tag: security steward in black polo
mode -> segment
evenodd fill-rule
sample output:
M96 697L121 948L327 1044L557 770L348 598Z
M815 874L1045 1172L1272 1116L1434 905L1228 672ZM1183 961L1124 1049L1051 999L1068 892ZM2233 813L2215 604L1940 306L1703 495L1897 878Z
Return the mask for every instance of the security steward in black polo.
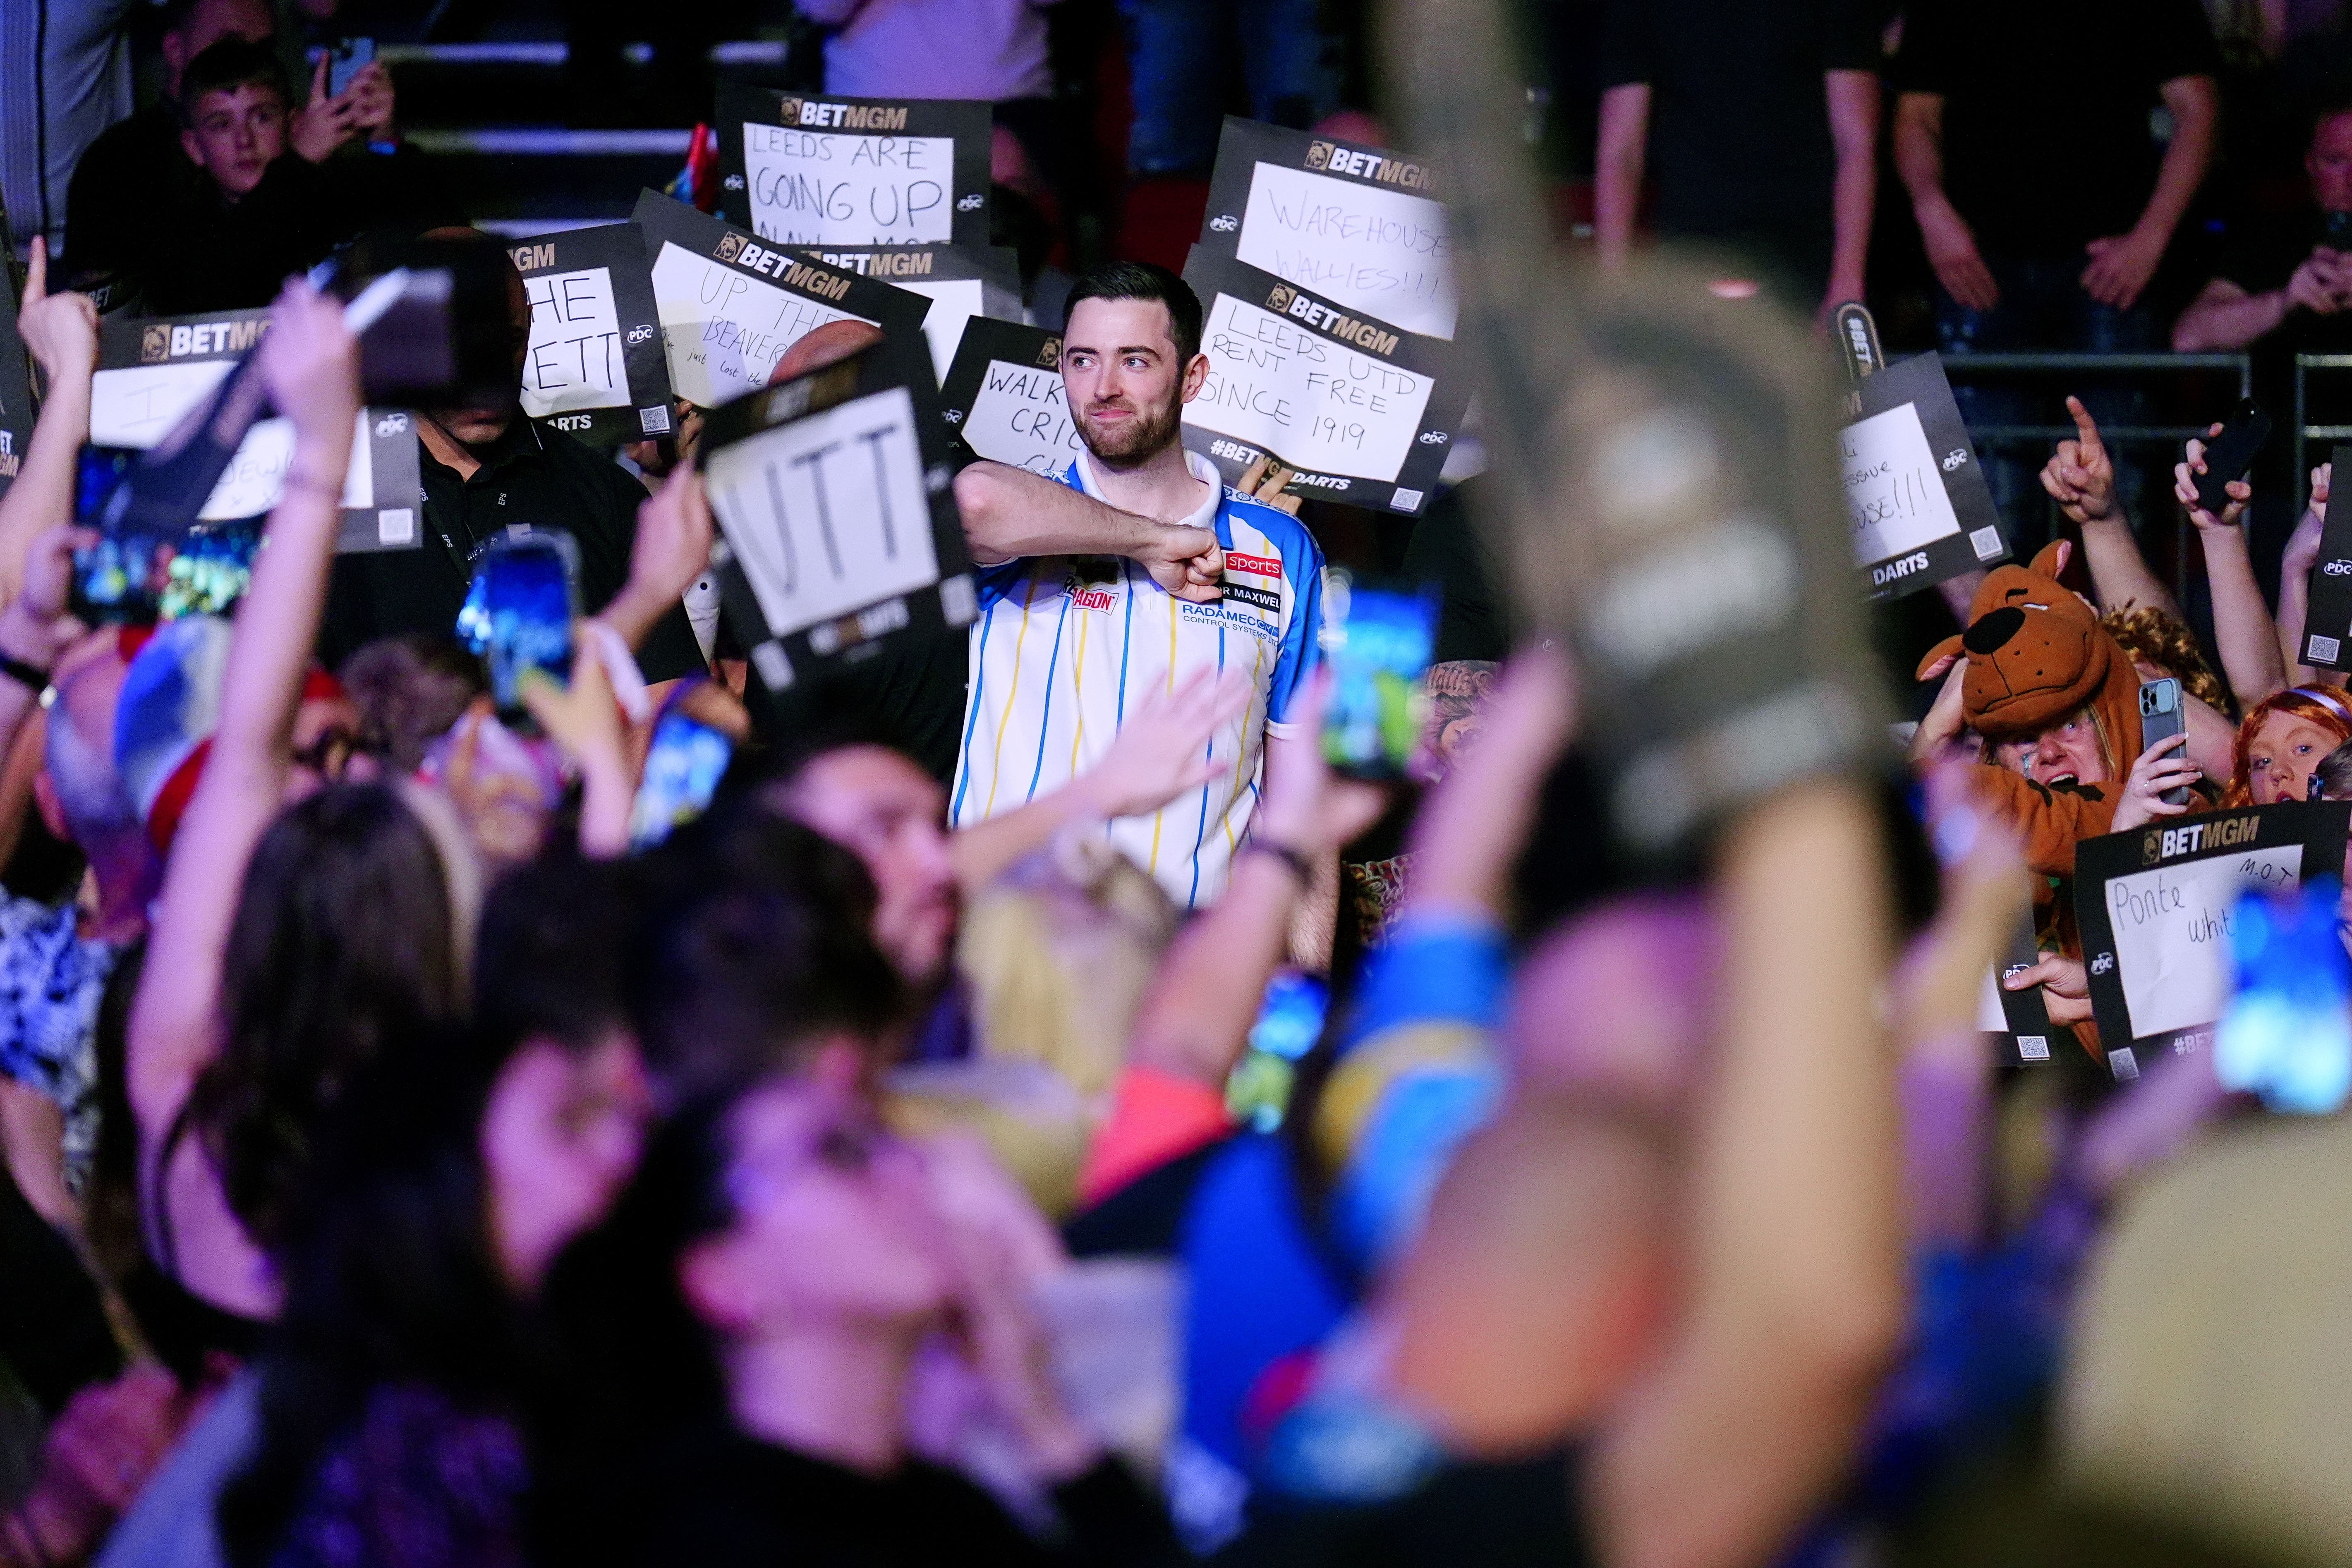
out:
M602 609L626 583L637 510L647 499L643 484L611 461L562 432L536 426L520 407L520 373L529 336L530 310L521 279L491 236L479 240L497 252L511 281L508 309L515 343L513 393L498 406L420 411L417 420L424 539L418 549L341 555L334 563L320 650L331 668L359 646L385 636L415 632L452 634L479 557L490 541L510 528L560 530L572 535L580 559L579 600L583 615ZM658 622L636 654L640 670L650 683L701 672L707 668L681 605Z

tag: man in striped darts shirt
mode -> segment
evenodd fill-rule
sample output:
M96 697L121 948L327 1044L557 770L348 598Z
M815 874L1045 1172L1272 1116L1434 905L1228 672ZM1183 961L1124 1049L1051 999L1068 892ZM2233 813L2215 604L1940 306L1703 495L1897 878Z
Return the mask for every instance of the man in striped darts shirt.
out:
M1206 379L1200 303L1188 284L1161 267L1122 261L1096 269L1072 290L1061 363L1069 412L1085 447L1055 482L985 461L963 469L956 496L981 577L981 619L971 631L968 705L950 814L955 827L987 820L1055 789L1092 766L1141 698L1204 669L1247 671L1255 693L1245 710L1212 736L1204 760L1214 766L1206 784L1150 815L1109 822L1110 842L1153 876L1181 907L1203 907L1221 894L1233 857L1249 843L1267 730L1277 731L1317 661L1321 552L1297 519L1223 488L1213 467L1179 443L1180 412ZM1309 871L1295 847L1261 843L1257 847Z

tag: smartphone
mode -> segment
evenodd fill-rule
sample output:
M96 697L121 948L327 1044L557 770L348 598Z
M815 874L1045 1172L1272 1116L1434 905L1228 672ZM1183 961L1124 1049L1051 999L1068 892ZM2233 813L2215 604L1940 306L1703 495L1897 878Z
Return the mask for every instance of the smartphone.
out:
M642 849L661 843L674 829L699 816L706 810L731 759L734 745L728 736L673 708L657 721L647 754L643 777L633 805L629 827L632 845Z
M260 546L263 521L253 519L168 532L139 528L103 530L98 542L75 552L68 607L86 625L152 624L194 614L228 614L249 585L253 562ZM76 515L86 525L100 516L139 454L130 449L84 447L77 472Z
M2167 678L2143 683L2139 690L2139 705L2142 752L2159 741L2186 732L2180 682L2175 678ZM2187 805L2192 791L2184 784L2163 792L2161 798L2169 805Z
M2200 508L2218 518L2228 503L2227 484L2243 479L2272 432L2272 420L2252 399L2245 399L2218 433L2205 444L2206 472L2196 477L2196 491Z
M376 58L376 41L371 37L352 37L339 40L331 47L314 47L308 55L313 65L322 56L329 60L327 92L330 99L341 96L358 72Z
M519 727L529 727L529 714L520 698L520 679L527 670L537 669L567 685L572 656L572 625L577 614L578 552L569 534L550 531L534 531L495 537L480 559L456 630L488 663L493 698L501 717Z
M2229 931L2235 986L2215 1033L2214 1071L2223 1087L2258 1093L2271 1111L2328 1115L2343 1108L2352 1087L2352 968L2337 930L2342 885L2333 877L2315 877L2293 894L2279 899L2251 891L2240 899Z
M1322 653L1335 675L1320 738L1325 759L1337 773L1377 782L1401 779L1420 743L1429 711L1426 683L1440 603L1432 586L1401 587L1357 582L1345 570L1334 569L1328 575L1323 605Z

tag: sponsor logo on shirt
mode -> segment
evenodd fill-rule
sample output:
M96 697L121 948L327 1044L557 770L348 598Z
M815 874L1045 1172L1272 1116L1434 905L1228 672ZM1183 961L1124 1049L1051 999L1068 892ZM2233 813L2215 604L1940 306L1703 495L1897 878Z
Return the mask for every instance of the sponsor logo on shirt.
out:
M1249 555L1228 551L1224 556L1226 573L1280 577L1284 564L1278 558Z
M1116 600L1116 594L1108 588L1085 585L1074 583L1066 587L1066 595L1075 607L1083 610L1108 613L1113 609Z

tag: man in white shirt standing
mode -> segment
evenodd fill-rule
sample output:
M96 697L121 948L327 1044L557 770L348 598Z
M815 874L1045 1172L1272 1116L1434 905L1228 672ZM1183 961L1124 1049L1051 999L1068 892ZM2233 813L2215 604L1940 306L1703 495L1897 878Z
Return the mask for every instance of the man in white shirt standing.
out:
M1206 906L1222 892L1233 857L1248 839L1268 728L1277 731L1316 663L1322 552L1296 518L1223 488L1214 467L1181 446L1180 413L1207 377L1199 300L1177 275L1148 263L1118 262L1095 269L1074 288L1060 361L1069 411L1086 449L1055 481L983 461L958 476L956 497L981 577L981 618L971 633L969 698L950 819L956 827L989 819L1056 788L1094 765L1139 698L1209 670L1246 672L1255 690L1248 707L1211 738L1204 762L1215 765L1207 784L1152 815L1111 821L1108 837L1184 908ZM1263 845L1302 872L1310 870L1289 846Z

